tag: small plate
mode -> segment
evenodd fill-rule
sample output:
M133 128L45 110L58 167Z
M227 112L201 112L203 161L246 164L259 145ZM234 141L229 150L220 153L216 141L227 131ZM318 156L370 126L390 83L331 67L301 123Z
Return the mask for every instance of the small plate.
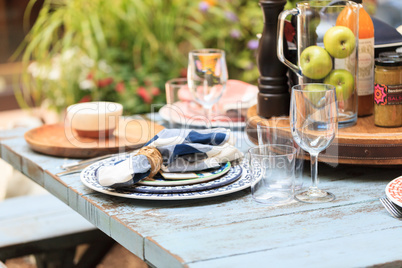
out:
M162 176L173 175L169 178L165 178L161 176L154 178L154 180L145 180L138 182L139 185L156 186L172 186L187 185L204 182L211 180L224 175L230 170L231 166L230 161L220 168L210 172L190 173L193 177L189 178L181 179L180 175L184 174L188 175L189 173L166 173Z
M114 196L136 199L147 200L183 200L196 199L220 196L240 191L250 187L251 183L251 179L249 170L245 168L242 168L242 173L240 178L229 184L220 187L207 190L190 192L180 193L157 194L149 193L140 193L119 189L115 189L111 187L105 187L100 185L96 176L96 170L102 166L113 165L117 161L122 160L117 157L113 157L97 162L85 168L80 175L82 183L86 186L98 192Z
M123 187L124 190L143 193L163 194L170 193L183 193L197 191L202 191L224 186L233 182L237 180L241 176L242 172L242 168L239 164L230 168L229 172L225 175L216 179L201 183L192 184L188 185L168 186L147 186L137 185L129 187Z
M397 205L402 207L402 176L400 176L393 180L386 186L386 190L385 191L388 198Z
M172 113L175 115L171 118L169 109L172 109L167 105L163 106L159 111L160 116L165 120L168 121L172 120L174 123L189 126L200 127L204 127L207 125L208 121L204 115L196 114L193 109L189 108L186 102L178 102L174 104L175 108L173 108ZM232 118L224 115L219 115L212 118L211 123L212 127L220 127L241 128L246 126L246 122L236 117Z

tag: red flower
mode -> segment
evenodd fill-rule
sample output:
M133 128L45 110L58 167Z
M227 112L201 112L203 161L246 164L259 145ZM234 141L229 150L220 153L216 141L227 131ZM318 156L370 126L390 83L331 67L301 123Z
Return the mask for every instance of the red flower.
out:
M95 73L92 72L88 73L87 77L85 78L89 80L95 79L94 78L94 74Z
M186 78L187 76L187 69L186 68L182 68L180 71L180 77Z
M137 91L137 93L145 102L149 104L152 103L152 98L148 92L144 87L139 87Z
M91 96L90 95L86 95L83 97L82 98L79 102L80 103L86 102L90 102L91 100Z
M115 89L118 93L124 93L125 91L125 86L123 82L120 82L116 84Z
M160 89L157 87L152 87L151 90L151 94L152 96L156 96L160 95Z
M109 77L107 78L106 78L98 80L97 85L99 87L105 87L111 84L112 82L113 84L113 78Z

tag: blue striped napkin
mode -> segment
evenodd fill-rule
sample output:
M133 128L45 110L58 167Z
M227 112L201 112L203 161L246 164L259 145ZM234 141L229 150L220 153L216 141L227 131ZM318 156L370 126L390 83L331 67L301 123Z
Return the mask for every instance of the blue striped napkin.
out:
M189 172L200 171L219 167L223 164L243 157L243 155L235 146L235 139L229 129L221 128L198 130L182 129L164 129L152 138L145 146L154 147L161 153L163 160L163 164L161 168L162 172ZM118 187L125 187L130 186L145 178L149 175L151 166L146 156L132 154L129 158L114 165L102 167L98 172L98 177L99 183L103 186Z

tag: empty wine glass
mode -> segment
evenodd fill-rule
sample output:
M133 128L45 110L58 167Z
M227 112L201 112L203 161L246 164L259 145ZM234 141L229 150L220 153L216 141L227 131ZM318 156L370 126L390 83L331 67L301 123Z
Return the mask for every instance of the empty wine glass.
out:
M201 49L197 50L194 50L189 53L189 57L187 79L189 88L196 102L203 106L208 120L211 119L213 105L219 101L226 88L226 83L228 79L228 75L225 57L225 53L223 50L215 49Z
M309 152L311 161L311 172L312 184L307 191L295 195L295 199L302 202L311 203L318 203L333 201L336 197L331 193L322 190L318 188L318 180L317 176L318 170L318 166L317 159L320 152L327 148L334 139L338 128L338 118L336 94L335 87L331 85L323 84L303 84L294 86L292 90L290 113L290 124L293 137L297 144L304 150Z

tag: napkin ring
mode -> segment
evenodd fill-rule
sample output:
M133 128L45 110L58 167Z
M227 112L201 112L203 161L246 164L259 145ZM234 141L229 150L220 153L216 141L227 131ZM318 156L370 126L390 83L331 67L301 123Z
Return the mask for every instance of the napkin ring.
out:
M161 154L157 148L147 146L142 148L138 151L137 155L141 154L146 156L151 166L150 174L146 177L148 178L151 178L155 176L159 171L160 170L163 163L163 159Z

